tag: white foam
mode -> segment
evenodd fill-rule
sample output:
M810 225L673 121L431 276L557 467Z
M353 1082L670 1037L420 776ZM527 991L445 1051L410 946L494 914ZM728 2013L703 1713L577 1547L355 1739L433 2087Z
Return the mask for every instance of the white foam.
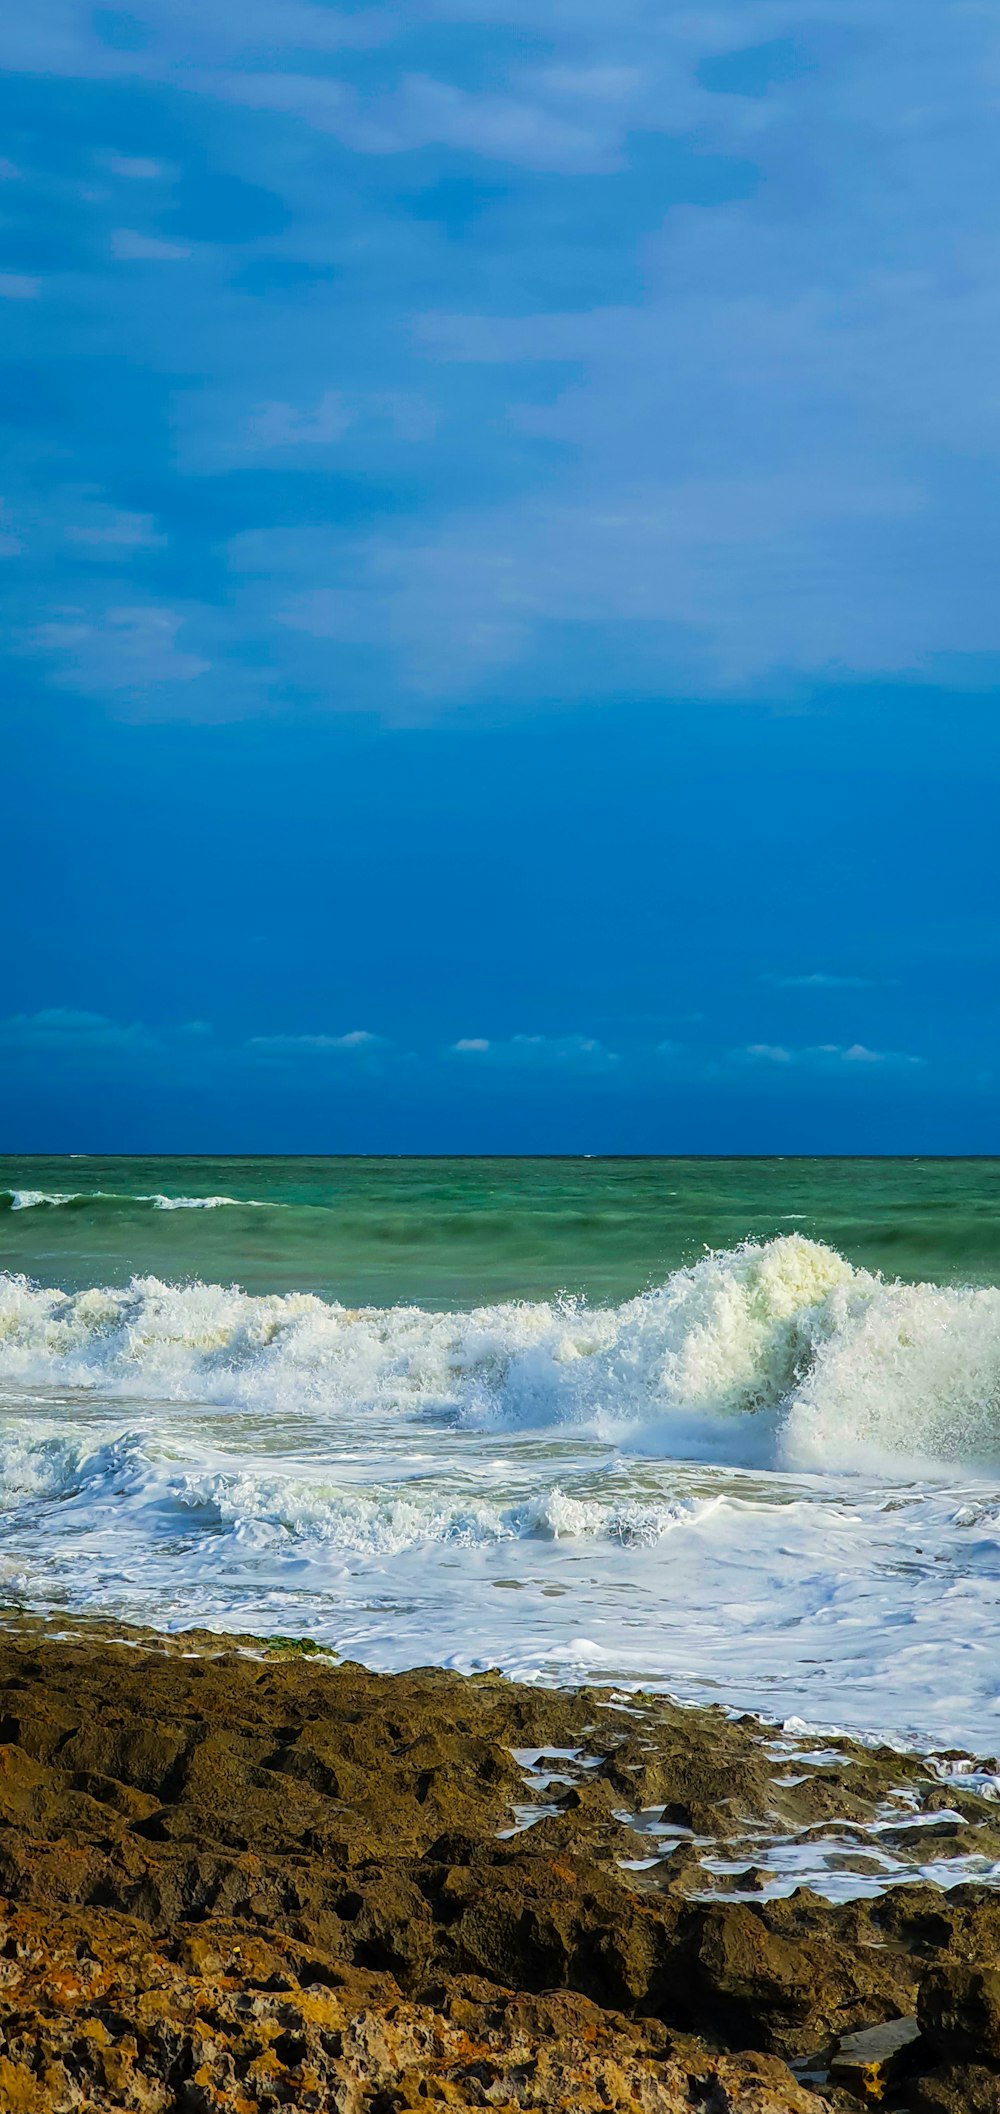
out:
M625 1548L652 1547L676 1527L697 1517L706 1507L693 1502L665 1501L655 1505L573 1498L556 1485L509 1504L471 1496L442 1502L411 1491L367 1496L347 1494L324 1481L269 1475L259 1469L241 1475L223 1472L183 1477L173 1486L177 1503L196 1508L210 1507L224 1527L240 1529L252 1521L299 1540L324 1543L340 1551L359 1555L391 1555L435 1543L468 1549L516 1542L603 1541Z
M225 1195L212 1195L204 1197L174 1196L157 1193L147 1197L140 1197L136 1201L151 1202L156 1209L165 1211L186 1210L211 1210L230 1207L240 1207L242 1201ZM246 1200L245 1208L268 1208L256 1200Z
M129 1286L70 1294L39 1288L22 1277L0 1277L0 1376L130 1393L140 1385L181 1399L281 1406L292 1395L331 1411L369 1401L448 1410L468 1428L537 1429L572 1426L645 1452L785 1465L792 1468L865 1467L877 1456L974 1461L1000 1453L1000 1292L892 1284L855 1268L820 1243L793 1234L704 1258L654 1290L612 1309L578 1302L511 1302L467 1313L433 1314L417 1308L349 1309L307 1293L253 1297L236 1288L136 1278ZM163 1199L163 1208L210 1208L226 1199Z
M14 1190L8 1193L10 1209L16 1211L34 1209L43 1206L57 1207L75 1201L73 1196L62 1193L53 1193L34 1190Z
M162 1211L217 1209L225 1207L259 1209L274 1208L257 1199L238 1199L225 1195L211 1195L202 1197L174 1196L159 1192L134 1194L102 1191L70 1192L48 1192L26 1189L15 1189L0 1193L0 1201L5 1197L11 1211L26 1211L40 1208L120 1206L146 1205Z
M652 1682L788 1717L993 1755L1000 1742L994 1639L1000 1624L1000 1294L887 1283L794 1232L773 1241L705 1257L658 1288L613 1308L566 1300L502 1303L469 1313L349 1307L305 1293L251 1297L238 1287L144 1279L72 1293L0 1276L0 1581L33 1603L95 1608L143 1621L310 1633L376 1664L500 1665L521 1678Z

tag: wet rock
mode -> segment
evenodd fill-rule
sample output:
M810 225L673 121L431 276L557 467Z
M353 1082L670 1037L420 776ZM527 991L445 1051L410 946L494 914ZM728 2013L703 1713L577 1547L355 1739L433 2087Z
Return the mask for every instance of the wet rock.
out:
M948 1960L931 1968L922 1980L918 2001L920 2024L931 2048L944 2059L1000 2065L1000 1971L995 1966Z
M1000 2078L995 2071L974 2063L944 2068L919 2079L908 2088L908 2114L1000 2114Z
M913 1970L905 1955L888 1950L858 1947L852 1931L853 1918L840 1917L825 1904L803 1897L760 1907L738 1904L715 1905L687 1918L681 1928L692 1944L692 2012L727 2038L789 2054L800 2053L836 2033L896 2016L913 1993Z
M830 2079L847 2087L861 2100L876 2103L882 2100L897 2081L919 2065L920 2030L916 2018L906 2017L844 2036L839 2041L830 2066Z
M906 1886L878 1900L832 1904L805 1888L773 1899L768 1846L792 1835L801 1847L840 1833L839 1863L863 1856L868 1828L899 1811L898 1855L920 1857L920 1814L958 1812L921 1758L854 1748L801 1765L761 1724L650 1698L523 1689L491 1674L468 1679L433 1669L391 1677L254 1642L109 1636L78 1626L60 1639L27 1622L0 1635L0 2109L38 2114L221 2108L263 2114L285 2107L371 2114L433 2105L815 2114L818 2104L785 2063L912 2011L918 1982L926 2052L920 2107L948 2114L962 2075L991 2114L1000 1902L977 1887ZM990 1840L997 1811L969 1791L943 1843ZM731 1874L728 1900L703 1861L710 1853Z

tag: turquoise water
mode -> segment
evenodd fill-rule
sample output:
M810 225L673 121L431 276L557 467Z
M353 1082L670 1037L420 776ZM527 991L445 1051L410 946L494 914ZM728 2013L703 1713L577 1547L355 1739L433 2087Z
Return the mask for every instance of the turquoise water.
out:
M692 1160L66 1159L6 1157L0 1168L0 1267L74 1288L96 1283L123 1284L134 1273L238 1283L253 1291L308 1289L352 1303L466 1307L501 1298L543 1299L563 1290L603 1302L628 1297L705 1252L796 1230L833 1246L852 1262L902 1278L982 1284L1000 1281L1000 1160ZM213 1210L165 1209L156 1200L235 1199ZM11 1210L10 1200L31 1195L73 1200Z
M374 1665L499 1665L525 1679L634 1681L882 1736L1000 1751L1000 1163L993 1161L731 1161L103 1160L5 1159L0 1172L0 1599L160 1624L307 1634Z

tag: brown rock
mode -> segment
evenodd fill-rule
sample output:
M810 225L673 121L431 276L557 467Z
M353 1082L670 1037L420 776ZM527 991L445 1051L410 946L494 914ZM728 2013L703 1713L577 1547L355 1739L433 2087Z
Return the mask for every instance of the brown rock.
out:
M910 1887L877 1902L834 1907L805 1890L767 1900L761 1844L789 1829L853 1828L856 1841L901 1784L908 1792L905 1855L916 1804L934 1812L942 1790L920 1759L844 1746L844 1758L800 1771L772 1759L766 1727L639 1696L625 1712L604 1692L556 1693L428 1669L395 1677L203 1638L119 1641L78 1629L60 1640L29 1624L0 1636L0 2106L4 2114L176 2114L176 2110L384 2114L431 2106L756 2114L815 2114L819 2105L784 2065L910 2010L921 1978L921 2020L936 2067L914 2087L928 2113L949 2114L966 2071L972 2106L992 2114L1000 1903L981 1889ZM705 1844L755 1880L757 1899L706 1899ZM622 1867L657 1840L648 1823L663 1819L695 1837L642 1871ZM964 1792L961 1827L989 1842L997 1812ZM511 1834L526 1803L546 1809L538 1824ZM514 1752L544 1753L536 1775Z
M918 2003L920 2025L932 2049L946 2059L1000 2065L1000 1972L994 1966L972 1965L963 1961L945 1961L928 1970L921 1984Z

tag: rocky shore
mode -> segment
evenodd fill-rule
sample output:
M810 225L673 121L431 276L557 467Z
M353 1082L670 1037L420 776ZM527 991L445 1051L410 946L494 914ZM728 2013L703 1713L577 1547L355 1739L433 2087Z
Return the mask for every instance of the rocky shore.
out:
M4 2114L107 2114L116 2109L387 2114L438 2107L798 2114L870 2103L920 2114L1000 2114L1000 1895L976 1877L1000 1859L1000 1809L985 1771L837 1741L830 1749L750 1720L607 1690L555 1692L429 1669L390 1678L274 1642L60 1627L16 1619L0 1632L0 2107Z

